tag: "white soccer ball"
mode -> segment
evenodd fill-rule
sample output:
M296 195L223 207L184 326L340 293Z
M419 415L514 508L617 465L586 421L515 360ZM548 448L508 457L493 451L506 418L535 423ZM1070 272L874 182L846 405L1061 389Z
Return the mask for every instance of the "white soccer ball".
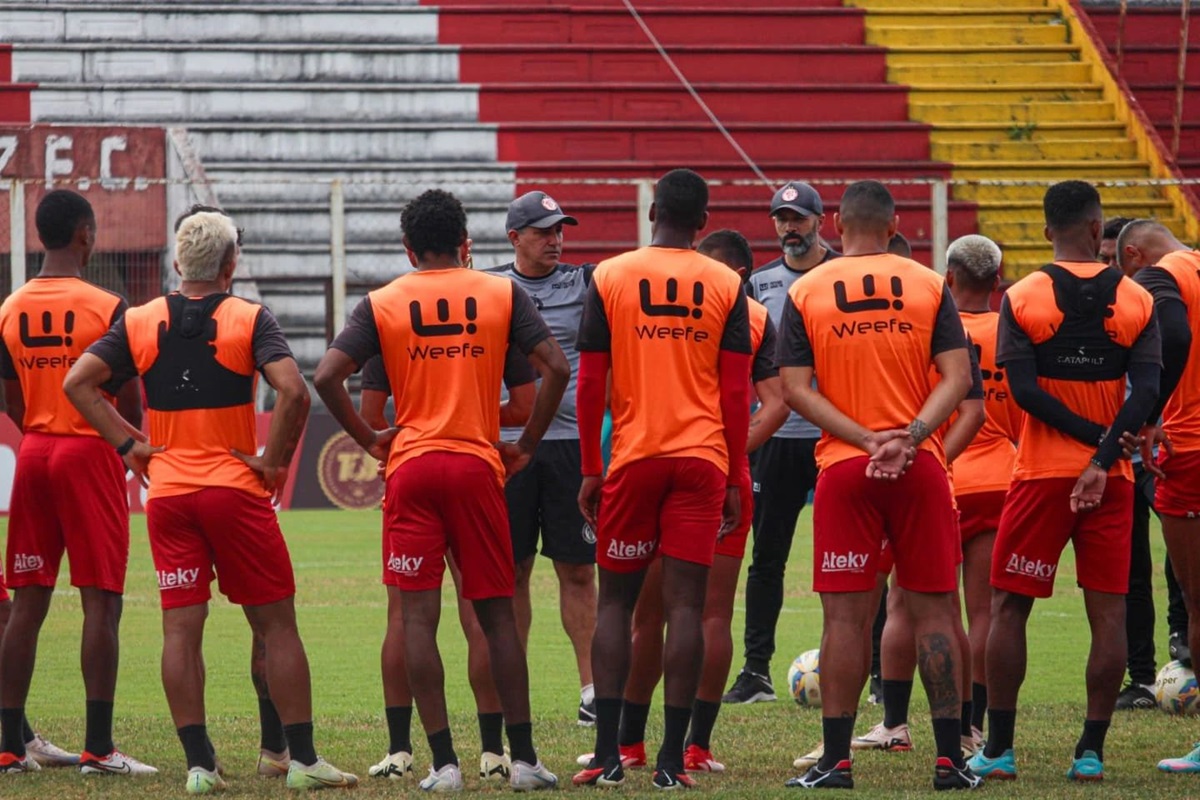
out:
M1189 716L1200 713L1200 688L1193 670L1186 667L1179 661L1171 661L1160 670L1155 680L1155 695L1157 703L1164 712L1174 715Z
M792 697L798 705L816 708L821 706L819 655L819 649L812 649L801 654L793 661L788 673L788 683Z

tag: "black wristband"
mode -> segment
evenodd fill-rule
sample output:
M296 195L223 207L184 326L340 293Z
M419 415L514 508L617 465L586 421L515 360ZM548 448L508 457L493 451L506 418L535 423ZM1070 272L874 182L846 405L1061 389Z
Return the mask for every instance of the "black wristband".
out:
M122 457L132 450L136 442L135 438L131 436L126 441L116 448L117 454Z

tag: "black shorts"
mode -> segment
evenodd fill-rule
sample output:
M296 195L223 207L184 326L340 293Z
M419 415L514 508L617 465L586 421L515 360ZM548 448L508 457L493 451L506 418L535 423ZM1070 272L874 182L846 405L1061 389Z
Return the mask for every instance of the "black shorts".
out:
M536 555L539 533L542 540L541 554L557 562L575 564L595 564L595 533L586 525L578 508L577 498L581 483L580 445L578 440L542 440L529 465L509 480L505 488L513 545L514 560L519 563Z

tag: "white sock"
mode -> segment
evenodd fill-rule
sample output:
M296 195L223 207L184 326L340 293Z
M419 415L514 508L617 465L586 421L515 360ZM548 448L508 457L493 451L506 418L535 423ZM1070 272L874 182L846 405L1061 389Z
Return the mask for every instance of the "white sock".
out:
M591 704L595 698L594 684L589 683L581 688L580 696L582 705L586 705Z

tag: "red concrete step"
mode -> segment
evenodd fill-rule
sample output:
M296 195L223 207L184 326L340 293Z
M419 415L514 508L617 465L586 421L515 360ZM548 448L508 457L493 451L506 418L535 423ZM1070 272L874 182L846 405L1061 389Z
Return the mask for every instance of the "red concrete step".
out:
M755 174L746 164L735 159L677 159L669 157L639 161L584 162L576 161L526 161L516 166L520 191L543 188L569 209L576 202L594 200L627 201L636 190L626 181L633 179L653 179L676 167L685 166L695 170L710 181L739 181L738 185L713 186L712 191L727 199L744 198L760 202L766 210L776 188L789 180L809 180L828 203L835 203L850 182L863 179L876 179L884 182L897 200L928 200L932 192L928 184L896 182L915 179L949 178L953 165L945 162L927 161L866 161L838 162L801 160L815 153L806 149L791 160L759 160L758 166L773 184L769 187L757 182ZM545 184L525 182L545 180Z
M15 123L25 124L31 122L31 92L38 85L33 83L0 83L0 123L8 124Z
M479 119L486 122L545 121L668 121L673 123L709 119L694 98L680 84L596 84L534 84L484 85L479 94ZM791 122L906 122L908 118L907 90L903 87L880 84L875 86L778 84L774 85L696 84L696 91L723 123L740 122L780 123Z
M641 14L645 22L664 45L693 44L742 44L747 43L792 45L841 43L859 45L864 43L864 10L843 8L789 8L674 7L645 9ZM646 36L624 9L581 6L533 8L503 4L444 7L439 12L439 42L447 44L490 43L544 43L578 44L621 43L646 44Z
M1180 36L1180 9L1176 8L1145 8L1129 9L1126 16L1124 31L1124 44L1129 45L1149 45L1178 44ZM1117 7L1107 8L1087 8L1086 13L1094 24L1103 41L1111 46L1115 45L1117 38L1119 11ZM1189 28L1189 41L1200 42L1200 14L1191 13Z
M620 240L637 237L637 205L632 193L627 193L625 200L586 200L567 203L559 197L561 193L551 192L573 216L579 217L580 226L567 232L568 239L575 237L591 240ZM723 186L711 190L709 209L711 219L707 229L732 228L751 238L770 238L776 235L768 214L770 193L764 192L761 198L729 199ZM929 199L898 201L897 209L902 229L909 238L928 239L932 234L932 217ZM949 234L952 238L977 231L976 203L952 202L949 206ZM832 217L839 207L836 200L825 204L826 219L821 234L828 239L838 238Z
M886 79L886 49L863 45L765 45L751 44L674 46L670 50L670 56L689 81L754 84L783 82L795 78L806 83L884 83ZM678 82L675 75L654 48L647 44L568 46L557 44L472 44L461 46L459 58L460 82L485 84L547 82L621 81L637 83Z
M0 44L0 83L9 82L12 80L12 46L8 44Z
M1151 120L1156 124L1170 124L1173 119L1176 102L1176 87L1173 83L1130 83L1130 89ZM1185 84L1185 92L1182 117L1184 121L1200 121L1200 83Z
M563 259L570 263L595 263L636 248L636 238L627 238L618 240L565 242ZM777 240L751 239L750 243L756 265L761 265L779 257L780 251ZM913 251L913 258L919 262L927 265L931 264L931 246L929 241L909 241ZM828 241L834 249L840 248L840 242L836 240ZM710 222L710 230L717 230L719 227L712 227Z
M1176 77L1178 66L1178 45L1140 45L1124 48L1121 76L1127 81L1148 83L1173 81ZM1189 45L1188 55L1185 61L1185 70L1186 80L1200 83L1200 44ZM1109 44L1109 51L1115 62L1116 56L1116 42Z
M672 160L677 164L738 157L730 144L709 122L649 123L623 122L619 123L502 123L497 134L499 160L519 162L536 159L589 161ZM865 153L882 160L927 160L929 156L929 126L919 123L730 123L725 126L751 158L758 160L779 160L797 153L816 153L831 161L857 162Z

